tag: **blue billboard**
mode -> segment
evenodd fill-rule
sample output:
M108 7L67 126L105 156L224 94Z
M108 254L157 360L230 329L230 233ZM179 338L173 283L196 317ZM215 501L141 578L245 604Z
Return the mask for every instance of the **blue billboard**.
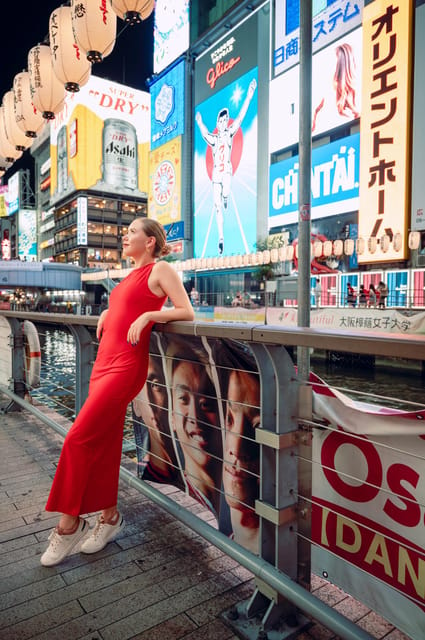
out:
M151 85L150 89L151 97L151 151L171 140L175 137L184 133L184 100L185 96L184 92L185 82L185 63L182 59L165 75Z
M357 133L326 145L321 146L312 150L311 191L311 197L312 219L316 219L358 210L359 202L360 134ZM270 166L269 177L269 228L296 223L298 219L299 167L299 156L297 155Z
M194 253L196 257L211 257L224 255L249 253L254 250L256 239L257 179L257 68L255 67L213 94L195 107L194 122Z

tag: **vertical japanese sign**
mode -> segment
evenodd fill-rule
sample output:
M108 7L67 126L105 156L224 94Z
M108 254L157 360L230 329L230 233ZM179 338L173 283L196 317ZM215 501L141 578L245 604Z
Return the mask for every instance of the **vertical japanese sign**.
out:
M150 153L150 170L148 212L149 217L157 220L164 225L173 223L181 220L181 135L168 142Z
M377 0L364 8L363 35L363 77L361 130L359 235L367 239L374 238L379 242L385 233L392 241L389 249L384 255L380 250L372 254L367 246L365 253L358 257L360 263L369 263L381 260L403 259L407 258L406 229L409 205L411 120L410 116L411 96L412 5L412 0Z
M168 73L151 85L151 151L180 135L184 134L185 102L185 62L182 60L172 67Z
M27 260L36 260L37 256L37 245L36 222L36 211L32 210L20 209L18 216L18 256L24 258Z
M8 187L9 186L5 185L4 186L0 186L0 217L5 217L8 215L7 206Z
M77 244L80 245L87 246L88 240L87 213L87 197L77 197Z

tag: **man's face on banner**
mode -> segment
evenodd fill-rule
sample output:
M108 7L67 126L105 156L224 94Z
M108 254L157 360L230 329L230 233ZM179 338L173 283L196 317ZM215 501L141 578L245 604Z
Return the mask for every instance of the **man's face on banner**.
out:
M246 505L253 506L259 494L259 446L255 441L255 429L260 426L260 384L258 376L249 372L232 371L229 378L226 409L223 482L227 502L232 509L246 510Z
M134 411L137 415L149 429L150 433L150 437L158 437L162 440L160 433L169 433L167 408L168 408L167 392L165 386L165 381L160 356L154 355L150 355L146 382L143 388L133 402Z
M207 467L210 463L215 462L213 456L221 457L221 436L218 417L218 408L215 389L204 365L194 362L180 361L173 371L172 382L173 426L181 446L186 460L190 458L195 464L203 468Z

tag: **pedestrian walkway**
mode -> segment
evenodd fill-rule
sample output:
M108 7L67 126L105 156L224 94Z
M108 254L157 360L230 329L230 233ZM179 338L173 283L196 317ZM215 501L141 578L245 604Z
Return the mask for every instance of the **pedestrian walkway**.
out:
M251 596L253 589L253 579L250 573L134 489L121 483L119 501L127 523L125 530L101 552L91 556L75 553L60 565L52 568L41 567L39 558L46 545L48 535L58 518L43 511L63 439L26 410L0 415L0 639L5 640L25 640L33 637L39 640L180 640L236 640L236 636L221 617L222 612ZM394 629L391 625L337 588L313 575L312 588L317 596L360 625L376 638L388 640L406 640L406 636ZM311 627L297 636L299 640L329 640L336 637L313 620ZM163 487L164 491L205 519L210 516L202 507L172 487ZM125 466L134 470L136 464L128 458L122 458ZM9 401L0 394L0 407L5 407ZM68 421L53 414L63 425Z

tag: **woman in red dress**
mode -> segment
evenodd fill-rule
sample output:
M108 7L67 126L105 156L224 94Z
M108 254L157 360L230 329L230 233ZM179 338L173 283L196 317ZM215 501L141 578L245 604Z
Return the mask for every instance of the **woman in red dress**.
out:
M102 510L94 529L80 548L84 553L94 553L103 548L123 528L123 519L117 509L118 484L124 422L127 406L143 387L147 373L150 334L153 324L179 320L193 320L194 314L191 303L176 271L165 261L155 262L157 258L170 252L163 227L155 221L147 218L138 218L131 223L123 240L123 255L134 259L135 269L115 287L110 296L110 307L100 315L96 333L100 343L90 380L88 397L66 437L47 504L45 510L62 513L58 525L50 534L48 547L40 559L43 566L53 566L62 561L89 531L88 523L80 514ZM161 310L168 296L175 308Z

